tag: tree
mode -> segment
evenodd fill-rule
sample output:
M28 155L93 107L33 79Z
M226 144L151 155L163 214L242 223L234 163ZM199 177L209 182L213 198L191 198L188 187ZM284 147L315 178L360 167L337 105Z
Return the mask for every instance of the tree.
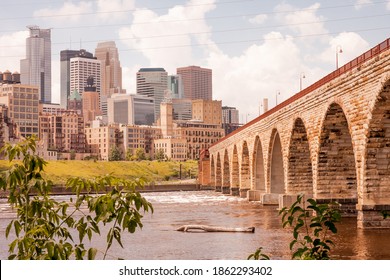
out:
M131 161L133 156L132 150L131 149L127 149L125 157L126 162L127 161Z
M1 173L0 180L0 188L8 193L8 202L16 211L16 218L12 220L6 228L6 239L12 230L16 237L9 245L9 259L94 259L98 252L95 248L87 248L83 241L87 238L91 241L93 234L100 234L100 225L109 226L105 251L101 253L104 260L114 240L122 247L121 234L124 230L133 233L137 227L142 227L140 210L153 211L152 205L136 191L136 187L142 186L142 181L121 180L109 175L88 180L76 177L68 180L67 187L72 189L75 196L68 201L59 201L53 198L50 194L52 182L43 178L42 173L47 162L35 154L35 138L29 138L16 145L7 144L1 149L10 162L18 158L22 160L11 165L10 169ZM98 194L104 191L104 194Z
M289 226L293 228L293 239L290 243L290 249L292 252L292 259L317 260L325 260L330 259L330 253L331 247L334 243L329 236L338 232L335 223L340 222L341 216L337 203L324 204L320 204L312 198L307 200L309 206L306 207L306 203L304 200L304 195L298 195L296 200L289 208L285 207L279 211L279 215L282 215L282 224L284 228ZM263 260L268 260L269 258L266 254L262 253L262 247L259 247L254 253L248 256L248 259Z
M155 154L155 159L159 161L162 161L166 159L166 156L163 149L158 149Z
M145 160L146 158L145 150L142 148L137 148L135 152L135 160L142 161L140 160Z
M114 145L110 150L110 152L108 160L111 161L120 161L122 158L121 152L118 148L118 147Z

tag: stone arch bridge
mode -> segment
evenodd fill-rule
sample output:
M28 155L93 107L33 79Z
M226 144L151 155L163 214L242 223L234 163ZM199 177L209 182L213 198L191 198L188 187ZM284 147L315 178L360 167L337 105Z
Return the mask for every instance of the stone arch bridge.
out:
M209 148L209 170L200 173L216 190L228 194L236 195L267 204L287 205L301 193L322 201L337 200L348 209L358 214L358 227L390 227L390 219L384 220L380 212L390 210L390 38L383 42L277 106L222 139Z

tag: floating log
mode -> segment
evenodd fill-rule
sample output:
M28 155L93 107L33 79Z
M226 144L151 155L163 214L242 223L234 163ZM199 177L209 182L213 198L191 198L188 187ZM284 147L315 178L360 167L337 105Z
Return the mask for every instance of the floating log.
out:
M201 230L207 232L241 232L254 233L255 231L255 227L236 228L218 227L202 225L185 225L176 229L177 231L181 231L186 232L194 230L197 231Z

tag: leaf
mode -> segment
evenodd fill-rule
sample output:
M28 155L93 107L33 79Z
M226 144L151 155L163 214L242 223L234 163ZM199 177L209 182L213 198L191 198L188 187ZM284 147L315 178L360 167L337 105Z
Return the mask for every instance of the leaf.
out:
M96 256L97 252L97 249L95 248L90 248L88 251L88 260L94 260Z

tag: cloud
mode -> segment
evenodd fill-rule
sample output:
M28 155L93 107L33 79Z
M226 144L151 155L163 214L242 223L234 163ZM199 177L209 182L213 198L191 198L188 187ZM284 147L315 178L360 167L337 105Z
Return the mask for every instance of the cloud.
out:
M362 8L363 6L364 8L364 5L372 3L372 1L370 0L357 0L355 4L355 9L358 10Z
M253 24L261 24L265 22L267 20L268 16L265 14L260 14L254 17L249 19L249 22Z
M386 6L387 10L390 10L390 0L389 0Z
M34 12L34 17L38 18L43 17L47 17L54 20L65 21L71 21L75 22L83 18L85 13L93 12L92 7L92 2L87 2L83 1L76 4L72 2L66 2L59 8L53 9L47 8L38 10Z
M318 10L321 4L317 3L304 9L298 10L292 6L287 4L282 4L278 5L275 9L279 14L278 18L282 23L287 25L289 29L301 36L316 34L324 34L328 33L327 29L324 26L324 17L317 15Z
M224 106L235 106L240 110L241 118L244 122L258 116L260 103L265 98L269 98L269 107L272 108L276 102L276 95L279 91L281 94L278 98L278 103L286 99L298 91L299 85L299 78L300 72L303 67L299 48L294 42L291 37L285 36L277 32L271 32L264 36L264 42L261 44L254 44L249 47L239 56L231 57L220 52L211 53L208 59L208 65L213 71L213 99L222 100Z
M150 66L157 67L163 67L170 72L175 72L177 67L187 66L195 63L196 57L200 56L199 51L207 51L216 47L210 37L210 28L207 24L205 18L206 13L214 9L216 5L200 5L199 1L193 0L184 5L177 5L170 9L164 15L159 15L154 11L146 9L139 9L133 13L133 24L129 27L119 29L119 36L123 43L130 48L143 54L150 62Z
M97 3L97 11L99 18L101 18L105 20L121 20L127 17L128 17L128 12L134 9L135 9L135 0L98 0ZM124 11L122 12L124 13L120 12L119 11Z
M342 48L342 53L338 54L339 67L352 60L366 51L370 48L369 43L362 38L359 34L352 32L344 32L330 39L328 48L320 54L319 58L324 62L335 65L336 61L336 50L338 46Z
M13 72L17 71L20 72L20 60L25 58L25 43L28 36L28 31L21 31L7 34L0 36L0 55L1 67L0 71L4 72L5 70L9 70Z

